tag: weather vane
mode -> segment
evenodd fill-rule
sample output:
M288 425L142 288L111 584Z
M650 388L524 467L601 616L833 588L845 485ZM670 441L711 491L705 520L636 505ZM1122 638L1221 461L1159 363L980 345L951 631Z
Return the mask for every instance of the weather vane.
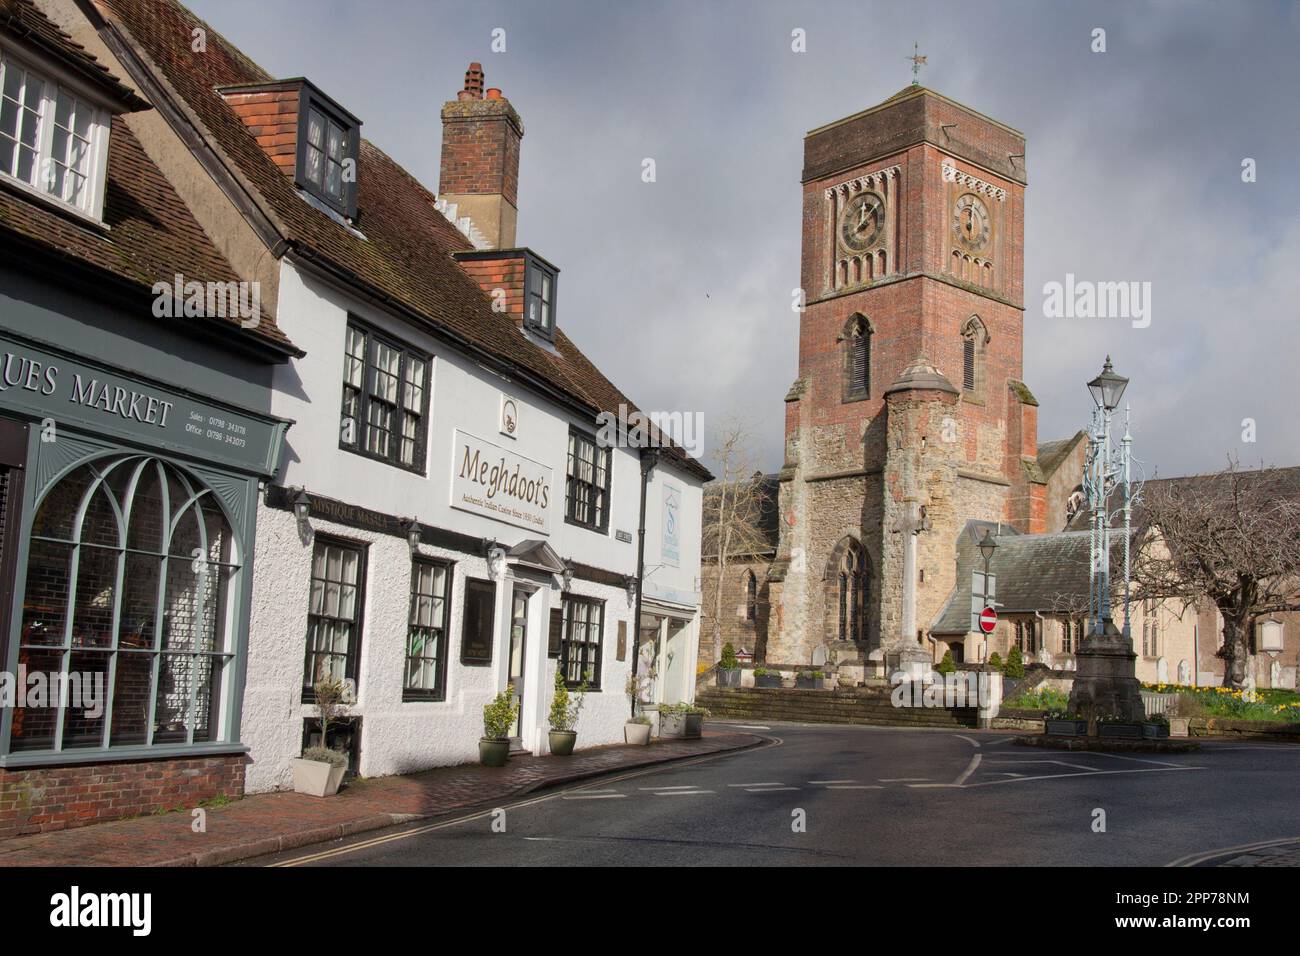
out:
M919 70L921 66L926 64L927 57L919 54L919 47L918 43L914 42L914 55L905 58L912 61L912 71L913 75L912 86L919 86Z

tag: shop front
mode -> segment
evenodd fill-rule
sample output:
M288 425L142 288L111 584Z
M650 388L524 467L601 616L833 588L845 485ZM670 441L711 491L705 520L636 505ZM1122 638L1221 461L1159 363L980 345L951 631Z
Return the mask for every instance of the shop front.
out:
M194 379L180 358L173 369L150 362L150 376L112 366L11 331L0 331L0 632L4 665L0 681L0 835L35 831L243 793L244 752L239 729L259 483L274 472L287 423L261 412L165 383Z

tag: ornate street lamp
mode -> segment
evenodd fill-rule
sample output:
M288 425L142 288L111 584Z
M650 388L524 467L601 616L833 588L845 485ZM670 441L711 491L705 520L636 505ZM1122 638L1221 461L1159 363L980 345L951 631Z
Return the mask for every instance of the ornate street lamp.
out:
M984 571L987 579L991 560L998 546L991 530L986 528L984 536L979 543L979 549L983 558L984 564ZM985 590L987 594L987 585Z
M1113 412L1118 406L1129 380L1114 373L1110 356L1108 354L1104 364L1103 371L1098 376L1088 383L1088 387L1098 408L1103 409L1107 412Z

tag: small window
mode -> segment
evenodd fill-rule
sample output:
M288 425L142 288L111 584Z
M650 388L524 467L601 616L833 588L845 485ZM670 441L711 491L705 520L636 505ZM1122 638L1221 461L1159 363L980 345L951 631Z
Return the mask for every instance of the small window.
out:
M566 503L566 518L568 522L604 532L607 528L611 449L600 447L594 438L577 431L570 431L567 462Z
M757 579L752 571L746 571L745 580L745 621L754 622L757 616Z
M496 586L490 581L475 579L467 579L464 599L461 653L461 663L469 665L490 665L493 655L493 644Z
M526 283L526 300L525 323L529 328L548 339L554 336L554 312L557 274L555 270L530 255L528 259Z
M33 188L47 196L98 219L102 212L107 149L108 123L107 113L6 55L0 59L0 174Z
M560 657L563 639L563 623L564 617L562 608L553 608L550 612L548 640L548 658L556 658Z
M601 654L604 602L573 596L565 596L563 603L563 638L560 650L560 665L568 687L575 688L585 680L589 689L596 690L600 689L601 667Z
M296 160L297 184L344 217L354 218L356 214L356 179L360 137L357 124L333 108L309 88L304 86L299 108L298 150Z
M350 322L346 332L340 436L340 447L419 473L424 472L426 422L428 407L428 356L383 337L364 326Z
M970 316L961 329L963 362L962 373L962 383L963 393L967 398L979 399L983 396L984 374L984 357L989 338L986 328L978 316Z
M403 700L443 700L445 696L445 662L446 638L449 604L447 597L453 570L449 563L425 558L415 558L412 564L406 659Z
M366 552L363 546L317 534L315 538L311 571L306 656L304 671L304 699L312 699L314 683L324 678L355 681L357 677L365 574Z

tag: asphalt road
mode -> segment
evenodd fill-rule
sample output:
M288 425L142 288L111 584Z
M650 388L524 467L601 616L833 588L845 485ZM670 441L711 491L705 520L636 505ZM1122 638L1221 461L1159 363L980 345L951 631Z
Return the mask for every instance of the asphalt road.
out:
M589 781L578 786L537 794L493 811L361 836L343 843L298 850L251 864L342 866L616 865L1158 865L1259 841L1300 837L1300 745L1209 742L1199 753L1118 755L1053 751L1015 746L1009 734L772 724L753 732L772 739L763 748ZM1104 812L1105 832L1094 832L1098 809Z

